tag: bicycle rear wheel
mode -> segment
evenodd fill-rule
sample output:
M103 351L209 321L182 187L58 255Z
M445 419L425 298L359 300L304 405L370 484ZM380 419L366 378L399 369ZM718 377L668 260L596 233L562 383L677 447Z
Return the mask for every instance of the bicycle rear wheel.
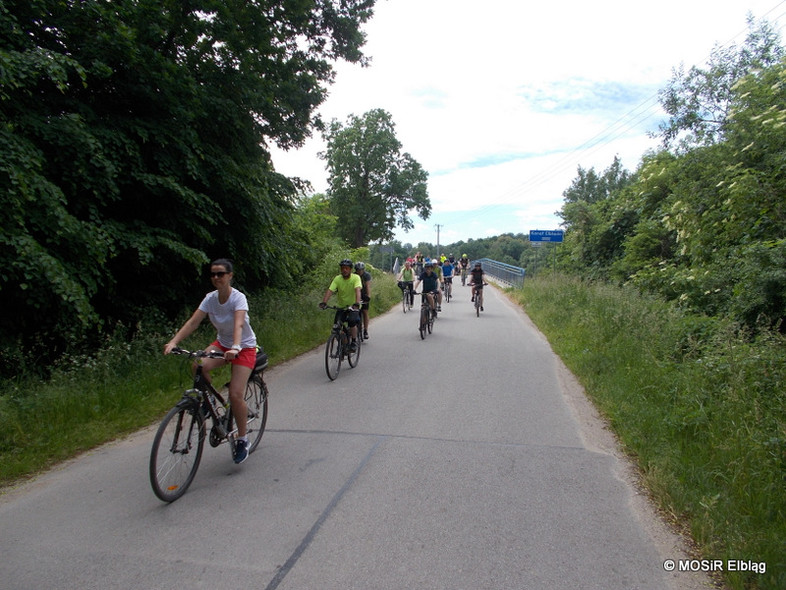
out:
M268 402L268 390L261 375L255 375L248 381L244 397L247 406L248 418L247 426L248 448L248 452L252 453L258 445L264 432L267 418Z
M335 380L339 374L342 354L343 354L339 335L335 333L331 333L326 343L325 360L326 371L330 380Z
M173 502L184 494L195 477L202 455L205 437L204 422L198 410L176 406L170 410L161 423L155 436L152 447L149 468L150 481L154 492L159 499L166 502Z

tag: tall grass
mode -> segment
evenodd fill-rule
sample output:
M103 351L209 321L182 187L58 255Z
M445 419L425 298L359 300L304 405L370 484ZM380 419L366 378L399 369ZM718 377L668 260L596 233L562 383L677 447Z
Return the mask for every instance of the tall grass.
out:
M781 335L768 332L755 335L740 332L737 326L717 319L687 315L670 304L624 289L559 277L537 278L513 293L611 424L627 451L637 458L646 483L659 503L689 528L704 558L766 562L766 574L726 572L726 580L732 588L786 589L786 341Z
M187 311L170 325L141 326L133 342L126 342L122 336L112 337L97 345L94 354L67 357L53 370L51 379L44 381L31 376L0 383L0 487L30 475L78 453L158 421L163 413L176 402L191 380L190 365L180 357L162 355L163 346L187 315ZM330 279L324 278L324 286L304 292L289 293L269 291L260 296L249 295L252 326L273 365L319 346L327 337L334 316L317 308ZM392 276L373 270L371 316L377 315L389 309L400 300L400 293ZM202 348L215 338L215 330L207 322L181 346L189 349ZM229 376L228 368L223 368L216 376L217 381ZM325 273L338 274L333 263Z

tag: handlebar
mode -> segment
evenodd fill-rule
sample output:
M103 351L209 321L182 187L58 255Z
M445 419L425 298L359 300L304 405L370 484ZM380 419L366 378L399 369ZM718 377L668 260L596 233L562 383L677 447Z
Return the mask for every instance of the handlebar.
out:
M339 306L326 305L323 307L320 306L320 309L325 310L329 309L336 310L356 310L360 308L360 304L353 304L353 305L346 307L337 307ZM355 309L355 305L358 305L357 309Z
M205 358L224 359L224 353L220 351L213 351L207 352L203 350L189 351L178 347L172 348L171 354L175 354L187 356L194 358Z

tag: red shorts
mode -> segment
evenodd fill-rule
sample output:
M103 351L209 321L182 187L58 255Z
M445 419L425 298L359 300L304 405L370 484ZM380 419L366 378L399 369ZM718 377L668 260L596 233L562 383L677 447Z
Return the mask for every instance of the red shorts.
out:
M233 360L228 362L247 367L253 370L256 362L256 348L243 348ZM218 341L214 341L211 345L219 349L223 352L226 352L232 349L222 346Z

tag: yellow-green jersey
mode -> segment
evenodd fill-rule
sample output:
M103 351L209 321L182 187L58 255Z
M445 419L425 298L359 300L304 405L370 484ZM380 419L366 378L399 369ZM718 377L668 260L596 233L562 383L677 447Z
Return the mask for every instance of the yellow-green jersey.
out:
M357 303L357 298L355 289L360 289L362 285L361 277L355 273L351 273L347 280L340 274L335 277L329 286L329 290L335 293L337 298L337 305L340 307L347 307Z

